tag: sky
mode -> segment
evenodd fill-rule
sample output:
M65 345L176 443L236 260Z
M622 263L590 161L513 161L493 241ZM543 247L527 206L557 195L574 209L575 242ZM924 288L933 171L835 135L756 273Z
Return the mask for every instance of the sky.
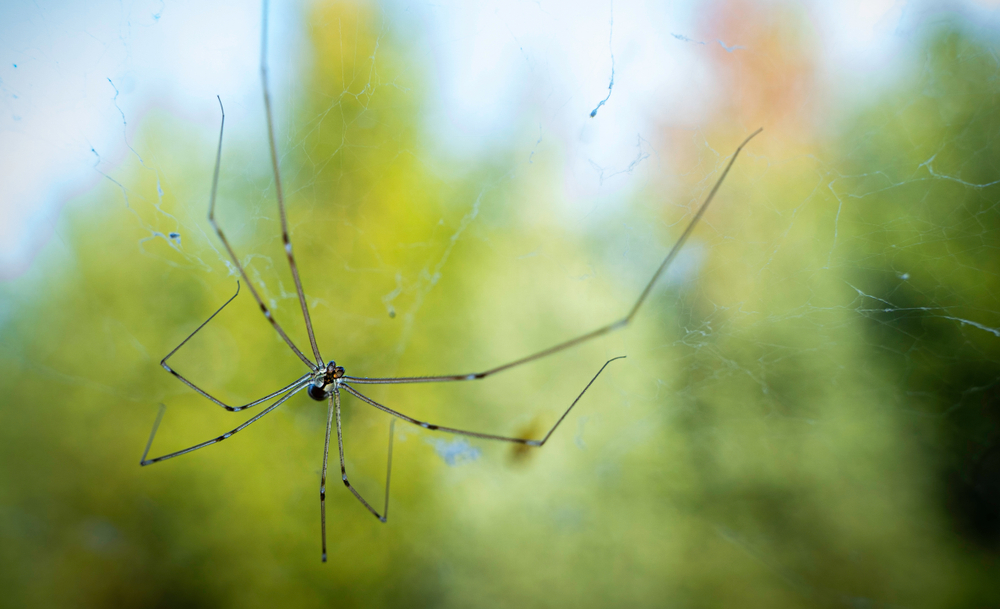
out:
M433 97L424 101L426 111L420 119L430 157L450 171L460 171L464 159L487 156L496 145L514 138L533 143L532 152L555 144L563 156L565 190L571 198L635 187L636 181L624 179L657 152L652 134L663 114L696 132L711 115L712 76L704 57L706 48L717 46L732 54L756 52L739 37L711 33L710 4L695 2L410 2L401 0L378 5L384 32L413 38L413 61L425 67ZM260 133L261 111L259 76L260 8L256 3L215 1L53 2L4 2L0 15L0 278L12 278L24 273L52 235L61 209L73 198L89 191L132 154L154 172L159 161L131 145L137 130L152 110L164 110L213 134L218 124L217 94L225 101L231 134ZM813 30L802 35L821 37L824 56L819 59L831 100L869 94L892 74L892 61L917 25L948 11L974 12L993 20L995 2L918 2L856 0L836 3L802 2ZM272 86L280 120L282 106L293 102L296 76L308 66L305 16L309 5L300 0L271 4L270 57Z

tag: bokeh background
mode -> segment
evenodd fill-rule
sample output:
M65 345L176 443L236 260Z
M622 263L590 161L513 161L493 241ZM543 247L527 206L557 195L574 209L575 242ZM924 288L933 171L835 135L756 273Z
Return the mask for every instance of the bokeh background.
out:
M219 435L250 416L223 412L170 377L157 362L236 291L235 275L205 218L218 132L218 93L228 112L217 214L263 297L300 346L308 347L281 244L259 82L260 7L214 3L6 3L1 10L3 280L0 291L0 606L361 606L980 607L1000 605L1000 113L999 13L988 3L719 1L673 3L275 2L271 9L270 68L280 162L296 251L322 351L356 375L473 373L610 322L627 311L742 139L761 126L691 240L629 329L478 383L375 388L371 397L439 424L504 434L542 434L605 361L619 355L544 449L530 452L397 425L389 522L381 525L336 483L328 495L330 562L320 563L318 496L326 407L301 395L227 442L148 468L137 465L159 404L168 406L152 452L159 455ZM174 358L174 367L227 402L250 401L303 374L302 365L276 337L245 291ZM344 430L351 479L374 504L381 504L389 419L347 397Z

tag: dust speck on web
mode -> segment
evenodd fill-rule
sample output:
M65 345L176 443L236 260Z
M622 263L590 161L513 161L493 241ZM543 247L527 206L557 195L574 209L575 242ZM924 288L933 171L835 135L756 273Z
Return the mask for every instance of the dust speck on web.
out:
M608 42L610 58L610 80L607 88L608 90L607 96L598 103L595 108L591 111L589 116L592 118L596 117L598 110L608 102L613 91L615 75L615 61L613 49L614 8L612 0L610 4L609 35L609 40Z
M466 439L462 438L447 439L437 438L427 438L427 443L433 446L438 456L444 460L446 464L452 467L468 462L474 461L478 459L481 453L480 449L471 445Z

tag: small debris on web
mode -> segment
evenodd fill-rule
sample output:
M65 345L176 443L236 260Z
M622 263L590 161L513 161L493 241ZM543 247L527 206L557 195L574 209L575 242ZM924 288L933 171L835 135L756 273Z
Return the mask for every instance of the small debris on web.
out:
M738 45L728 46L720 39L716 41L721 45L723 49L730 53L731 53L737 50L745 49L746 47Z
M542 129L542 125L539 123L539 136L536 142L529 155L528 162L529 164L533 164L533 157L535 154L539 145L540 145L543 139Z
M611 59L611 73L607 96L597 104L590 114L591 118L595 117L598 111L609 99L611 95L614 83L615 69L615 62L612 45L613 33L613 0L611 6L611 12L609 32L609 47Z
M631 174L636 167L651 155L643 149L643 143L650 143L637 133L637 152L636 156L625 168L617 170L601 166L592 160L588 159L590 166L598 172L599 183L603 185L606 180L621 174Z
M396 317L396 310L392 303L392 301L402 293L403 289L402 275L398 271L395 278L396 282L396 287L394 290L382 297L382 303L386 306L389 317L393 319Z
M462 438L457 438L451 441L435 438L426 441L434 447L436 452L449 466L453 467L463 462L477 460L481 452L479 448L471 446L468 441Z
M121 107L118 104L117 100L120 93L117 87L109 77L107 80L114 90L115 94L112 100L122 119L122 127L123 139L126 145L139 161L142 166L148 169L143 159L127 139L127 122L125 114Z
M688 42L705 46L707 42L694 39L682 34L671 33L672 37L683 42ZM720 38L715 41L726 51L730 53L734 52L736 50L742 50L747 48L740 45L727 46Z
M671 33L671 36L683 42L689 42L702 45L706 45L705 41L701 41L690 38L682 34Z

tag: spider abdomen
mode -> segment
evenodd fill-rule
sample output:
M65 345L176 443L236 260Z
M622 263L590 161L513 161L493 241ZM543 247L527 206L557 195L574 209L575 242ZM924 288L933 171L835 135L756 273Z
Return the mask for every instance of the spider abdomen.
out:
M322 387L314 383L310 383L307 389L308 395L314 400L322 402L326 400L327 394Z

